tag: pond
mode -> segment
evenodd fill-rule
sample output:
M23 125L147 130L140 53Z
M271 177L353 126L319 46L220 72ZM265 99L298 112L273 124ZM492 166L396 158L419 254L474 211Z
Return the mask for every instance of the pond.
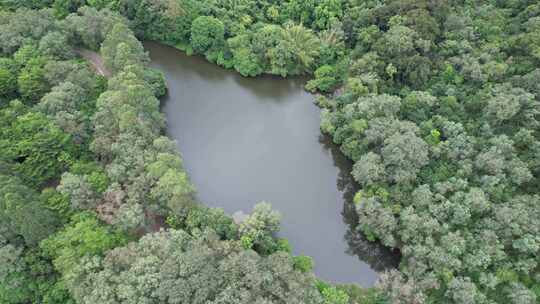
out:
M315 262L315 273L322 279L342 283L357 283L366 287L373 285L382 269L395 265L396 257L384 248L367 241L354 232L355 213L350 202L355 190L349 173L351 164L319 129L320 109L313 103L314 97L302 89L305 80L270 77L245 78L234 72L223 69L197 56L187 56L182 52L164 45L147 42L145 46L152 60L152 66L164 72L170 92L163 102L163 109L168 122L167 134L176 140L184 160L184 165L198 191L198 198L208 206L219 207L232 214L238 211L250 212L256 203L262 201L270 202L282 215L282 227L280 235L290 241L294 253L311 256Z

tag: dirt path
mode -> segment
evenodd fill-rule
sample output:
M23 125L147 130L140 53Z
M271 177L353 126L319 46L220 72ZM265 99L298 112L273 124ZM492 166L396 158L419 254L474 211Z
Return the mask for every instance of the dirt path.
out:
M105 66L103 60L99 54L93 51L85 49L75 49L75 52L81 56L89 61L98 74L108 78L109 77L113 74L109 72Z

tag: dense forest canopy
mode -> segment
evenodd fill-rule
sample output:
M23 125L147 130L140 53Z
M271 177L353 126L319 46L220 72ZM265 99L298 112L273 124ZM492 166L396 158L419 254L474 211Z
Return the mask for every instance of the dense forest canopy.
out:
M534 304L540 299L540 197L538 191L540 168L539 116L540 104L540 7L539 1L337 0L151 0L74 0L26 1L0 0L0 17L0 302L13 303L388 303L495 303ZM352 174L361 187L354 200L359 219L358 233L402 252L399 270L384 274L376 292L333 286L316 280L310 272L311 263L308 257L292 257L287 243L274 237L280 218L267 204L258 205L246 220L238 224L220 210L206 208L195 200L195 188L190 182L174 144L162 135L165 125L158 99L166 90L162 74L147 67L149 59L138 39L156 40L196 54L248 77L266 73L284 76L313 75L305 88L322 94L316 100L322 109L321 127L354 163ZM76 56L79 48L99 51L113 75L109 80L95 74L87 62ZM155 232L166 225L171 230Z

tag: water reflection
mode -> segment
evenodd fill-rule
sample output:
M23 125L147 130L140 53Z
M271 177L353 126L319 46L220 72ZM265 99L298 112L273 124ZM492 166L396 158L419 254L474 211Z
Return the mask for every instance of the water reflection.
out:
M337 145L332 142L331 137L322 133L319 137L319 142L331 153L334 164L339 170L337 181L338 190L343 193L343 212L342 210L343 221L347 224L348 228L344 237L348 244L347 254L357 256L362 261L370 265L373 270L380 272L398 267L400 257L399 253L376 242L369 241L359 229L358 224L358 218L353 201L355 193L359 190L359 186L354 180L350 173L352 168L352 161L346 158Z
M189 71L192 77L197 76L198 79L204 79L205 82L210 83L219 84L225 81L232 81L261 100L268 100L272 102L289 100L286 97L303 89L306 81L306 77L292 77L285 79L279 76L266 74L255 77L244 77L237 73L218 66L209 62L203 57L194 55L189 56L172 47L153 42L145 42L143 46L153 54L158 50L164 54L159 60L154 60L155 63L173 73L176 72Z

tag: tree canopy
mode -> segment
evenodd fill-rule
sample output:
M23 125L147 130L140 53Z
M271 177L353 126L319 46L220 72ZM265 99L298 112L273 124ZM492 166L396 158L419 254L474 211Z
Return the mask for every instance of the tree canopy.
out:
M204 207L198 201L175 144L162 134L166 125L157 99L166 93L164 76L148 67L149 59L139 39L156 40L205 57L210 61L250 77L266 73L284 76L314 74L305 88L325 94L316 100L321 109L321 127L354 163L351 174L361 187L354 197L360 235L399 250L402 256L399 269L383 274L373 298L361 297L365 303L495 303L534 304L540 297L540 198L537 187L539 181L540 7L537 1L286 0L197 1L193 0L80 0L20 1L0 0L0 301L8 303L163 303L355 303L355 290L314 281L309 258L291 256L285 242L276 238L280 217L265 204L258 205L247 219L237 224L221 210ZM99 51L112 76L108 79L95 75L76 51L81 48Z

